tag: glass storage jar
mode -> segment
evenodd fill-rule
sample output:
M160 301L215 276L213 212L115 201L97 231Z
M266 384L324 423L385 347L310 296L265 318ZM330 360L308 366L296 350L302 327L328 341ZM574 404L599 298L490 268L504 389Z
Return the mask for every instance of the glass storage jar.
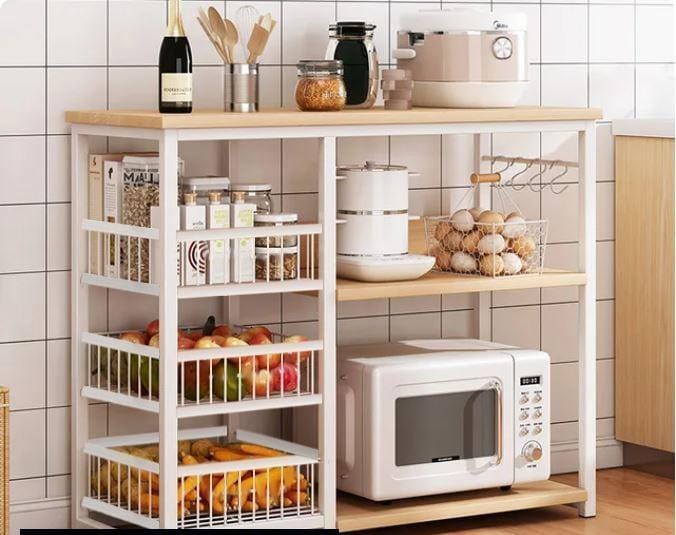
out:
M180 194L193 193L197 193L197 205L209 205L209 192L219 192L222 199L229 199L230 180L226 177L212 176L206 176L204 177L184 177L180 178L181 191Z
M286 225L292 225L298 223L298 214L294 213L271 213L267 214L261 213L257 213L254 217L254 227L278 227ZM297 236L293 235L287 236L280 236L260 237L256 238L255 243L256 247L293 247L297 245Z
M343 63L339 60L305 60L297 63L297 81L295 95L297 106L303 111L338 111L344 108L347 96L345 85L343 79Z
M255 247L255 272L257 280L271 281L292 280L298 278L298 268L299 256L297 247L276 248L260 247Z
M242 195L242 202L257 205L256 213L270 213L272 210L272 199L271 194L272 188L272 184L231 184L230 188L231 196L231 202L236 193L238 197Z

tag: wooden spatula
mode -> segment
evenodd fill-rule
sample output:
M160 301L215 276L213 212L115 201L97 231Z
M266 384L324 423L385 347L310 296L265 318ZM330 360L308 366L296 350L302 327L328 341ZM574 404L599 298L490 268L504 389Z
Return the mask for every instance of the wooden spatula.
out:
M269 32L264 28L260 24L256 23L253 28L247 47L249 54L247 61L250 64L256 63L257 60L263 53L269 37Z

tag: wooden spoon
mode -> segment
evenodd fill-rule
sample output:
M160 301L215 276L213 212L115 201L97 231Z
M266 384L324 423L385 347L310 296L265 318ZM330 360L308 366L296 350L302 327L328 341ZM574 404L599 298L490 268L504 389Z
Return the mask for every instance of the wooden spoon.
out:
M212 5L208 10L209 21L212 29L215 33L220 41L223 50L226 51L226 57L228 57L228 63L232 63L232 59L227 51L228 51L227 44L227 30L223 19L218 11Z
M226 51L224 50L220 41L216 35L212 32L207 19L206 22L202 17L198 16L197 19L200 25L209 39L212 43L224 62L229 63L229 59L226 55Z
M257 58L261 56L267 43L269 36L269 32L264 28L260 24L256 23L253 28L247 47L249 54L247 61L250 64L256 63Z
M227 32L226 39L226 43L225 43L229 53L229 55L234 61L235 53L235 48L239 40L239 36L237 28L233 21L225 17L224 22Z

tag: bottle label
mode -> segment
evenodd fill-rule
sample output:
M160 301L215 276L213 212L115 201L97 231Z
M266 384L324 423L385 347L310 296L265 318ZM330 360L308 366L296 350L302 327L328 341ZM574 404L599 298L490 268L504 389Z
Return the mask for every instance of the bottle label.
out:
M162 86L162 102L192 102L192 73L163 73L161 78Z

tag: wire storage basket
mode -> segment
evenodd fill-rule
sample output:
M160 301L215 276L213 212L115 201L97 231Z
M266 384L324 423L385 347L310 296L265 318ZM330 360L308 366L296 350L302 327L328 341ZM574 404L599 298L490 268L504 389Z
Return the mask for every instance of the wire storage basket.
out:
M476 221L471 210L457 210L452 216L425 217L425 230L428 255L436 257L434 270L493 277L502 276L510 276L527 273L541 273L544 264L547 224L547 220L526 220L518 214L514 213L505 218L502 214L488 210L484 211L484 219L495 219L493 222Z
M9 533L9 389L0 386L0 535L5 535Z

